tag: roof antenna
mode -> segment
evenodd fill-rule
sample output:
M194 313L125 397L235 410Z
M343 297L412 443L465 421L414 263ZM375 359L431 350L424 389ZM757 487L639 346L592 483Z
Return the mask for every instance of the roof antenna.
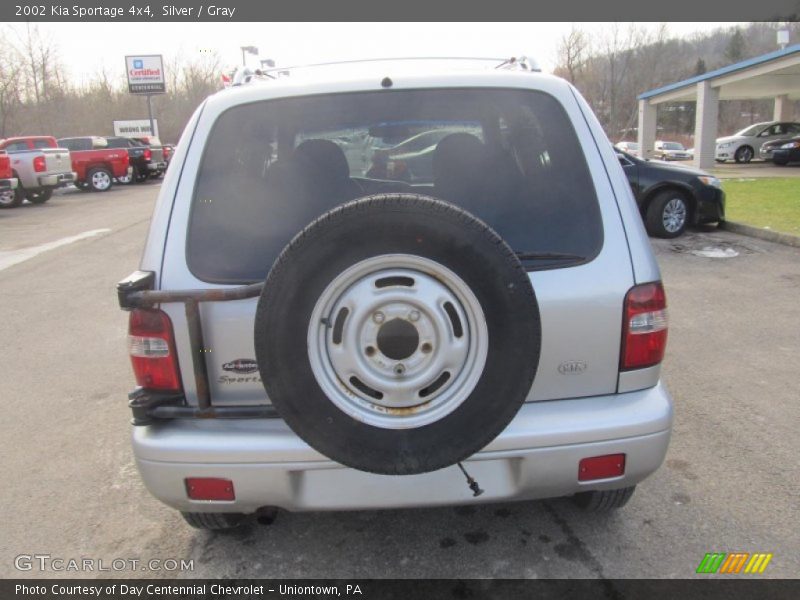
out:
M483 494L484 490L480 488L480 487L476 480L471 477L467 472L461 462L456 463L466 478L468 486L473 493L473 497L477 497Z

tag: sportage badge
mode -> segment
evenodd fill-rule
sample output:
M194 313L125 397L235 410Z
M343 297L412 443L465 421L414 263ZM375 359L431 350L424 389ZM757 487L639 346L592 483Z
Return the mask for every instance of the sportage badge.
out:
M252 359L235 359L237 360L222 364L222 370L233 372L240 374L246 374L258 371L258 365L256 361Z

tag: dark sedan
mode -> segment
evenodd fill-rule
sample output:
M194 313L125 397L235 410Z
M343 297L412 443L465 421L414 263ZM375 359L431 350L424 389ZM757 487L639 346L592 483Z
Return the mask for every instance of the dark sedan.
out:
M762 155L768 155L775 165L784 166L791 162L800 162L800 135L789 139L784 139L766 143L762 146L761 151Z
M670 164L660 161L641 159L617 150L617 155L634 193L648 233L656 237L671 238L681 235L689 224L716 222L724 220L725 195L717 178L703 171L684 166Z

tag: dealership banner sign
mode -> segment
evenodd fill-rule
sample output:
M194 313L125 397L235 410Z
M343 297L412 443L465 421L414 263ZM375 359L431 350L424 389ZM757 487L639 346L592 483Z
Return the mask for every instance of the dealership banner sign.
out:
M127 78L128 82L129 92L133 94L160 94L166 92L165 85L165 79L163 65L163 60L161 55L134 55L136 56L125 56Z
M153 136L158 137L158 122L154 118L153 123L155 127L155 134L151 130L151 122L147 119L140 119L136 120L115 120L113 123L114 135L124 137L134 137Z

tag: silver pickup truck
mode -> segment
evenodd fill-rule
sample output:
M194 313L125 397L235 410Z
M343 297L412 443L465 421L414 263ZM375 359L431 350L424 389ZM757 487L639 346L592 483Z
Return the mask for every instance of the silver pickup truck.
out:
M0 144L0 150L5 150L11 158L11 168L18 182L13 201L14 205L20 205L26 197L32 203L40 204L49 200L54 189L76 181L76 173L72 171L71 157L68 149L58 147L55 138L48 136L30 136L5 139Z

